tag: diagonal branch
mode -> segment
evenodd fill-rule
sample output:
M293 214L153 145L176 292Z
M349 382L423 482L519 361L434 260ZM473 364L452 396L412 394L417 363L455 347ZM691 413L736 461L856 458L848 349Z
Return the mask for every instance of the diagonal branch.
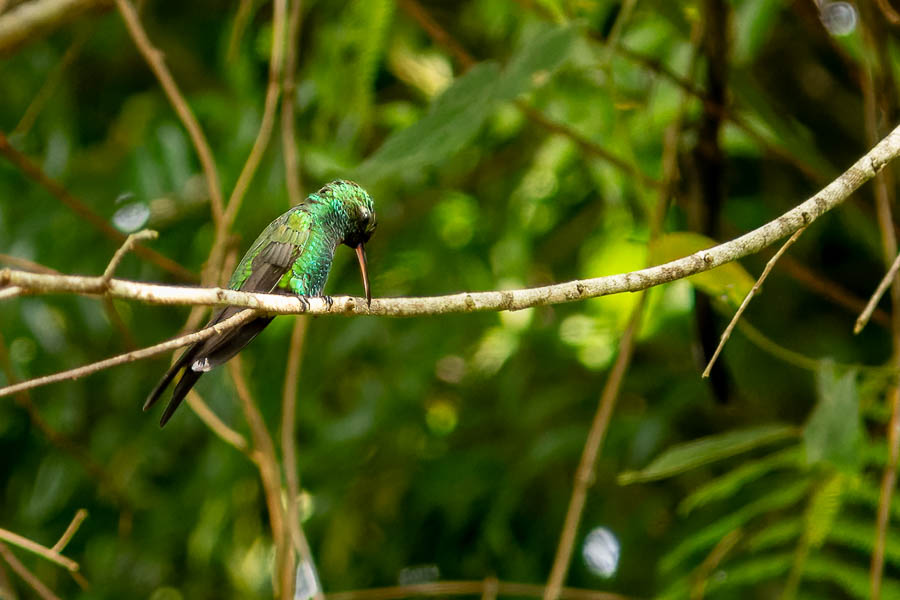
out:
M702 374L703 379L709 377L710 373L726 342L728 341L735 326L740 319L752 299L757 293L775 265L788 248L793 245L806 228L803 228L794 233L780 248L767 263L762 273L745 297L721 336L720 341Z
M77 571L79 567L78 563L60 554L56 550L48 548L29 539L8 530L0 528L0 539L7 543L11 544L38 555L49 561L54 563L70 571Z
M206 339L217 333L221 333L248 321L256 316L256 311L245 310L229 318L197 332L180 337L136 351L126 353L84 366L0 388L0 397L10 395L25 390L65 380L80 378L107 368L153 356L190 344Z
M36 576L28 570L8 547L5 543L0 542L0 558L2 558L43 600L60 600L60 598L55 594Z
M323 298L313 298L303 301L295 297L250 293L214 288L190 288L149 284L113 279L105 286L102 278L46 275L6 269L0 271L0 286L18 286L28 293L72 293L101 295L169 305L233 305L259 309L274 314L353 314L407 317L461 312L517 310L534 306L569 302L618 293L639 291L708 270L757 252L808 225L844 201L864 183L872 178L890 161L900 154L900 126L840 176L812 197L779 217L740 237L667 263L631 272L519 290L457 293L452 295L410 298L374 299L370 308L357 297L334 297L331 306Z
M76 293L137 300L161 304L224 305L253 308L271 314L343 314L401 316L419 316L461 312L517 310L534 306L563 303L618 293L640 291L714 268L756 252L803 228L842 202L900 153L900 126L839 177L814 196L776 219L736 239L664 264L632 272L520 290L478 292L415 298L374 299L369 307L361 298L347 297L303 299L289 296L250 293L214 288L203 289L156 285L113 279L107 282L103 277L86 277L39 274L7 269L0 270L0 294L5 286L29 293ZM206 338L227 323L233 325L230 319L203 331L145 349L79 368L0 389L0 396L62 380L82 376L106 368L155 354ZM245 312L234 316L235 325L254 316Z

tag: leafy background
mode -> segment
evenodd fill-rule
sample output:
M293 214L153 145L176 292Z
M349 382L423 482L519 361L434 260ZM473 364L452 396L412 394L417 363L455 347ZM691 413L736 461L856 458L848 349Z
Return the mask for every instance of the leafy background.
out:
M867 2L849 35L830 34L812 0L470 1L304 1L293 106L302 186L307 192L338 176L358 180L375 197L380 227L368 249L375 296L427 295L528 286L621 272L679 256L754 228L810 196L896 123L897 27ZM855 315L884 272L885 252L871 185L811 227L778 266L732 337L711 380L699 378L710 347L770 254L653 290L588 496L566 585L640 597L867 598L881 475L888 459L891 322L883 311L858 337L850 334ZM637 296L618 296L518 312L415 318L321 318L310 321L303 351L296 424L301 516L326 593L433 580L547 581L581 452L609 369ZM84 590L61 568L17 551L26 565L63 598L271 598L272 538L257 468L183 408L163 431L139 406L167 365L160 357L35 390L25 399L0 398L0 526L50 546L81 507L90 514L65 551L91 585ZM115 10L99 9L6 52L0 60L0 127L17 149L109 223L125 232L145 225L161 232L152 247L198 276L214 239L207 189L191 142ZM224 190L233 188L260 126L273 33L269 2L230 2L140 2L140 15L211 142ZM29 378L90 362L178 334L189 310L116 301L113 313L95 298L25 297L0 303L0 381ZM0 252L68 273L100 274L117 246L8 161L0 160ZM277 431L292 317L279 317L243 354L243 369L270 430ZM289 206L278 126L233 229L232 248L242 252L265 225ZM197 389L226 424L250 438L230 377L222 369L203 378ZM586 534L598 526L612 531L622 549L614 577L598 577L580 557ZM362 293L352 252L339 250L327 292ZM117 272L126 279L187 283L132 253ZM900 597L900 541L887 535L884 597ZM678 177L665 180L666 132L674 122ZM649 244L661 185L668 203L660 238ZM437 43L416 17L423 8L453 42ZM0 591L12 598L32 593L1 568ZM893 500L890 515L897 527L900 502Z

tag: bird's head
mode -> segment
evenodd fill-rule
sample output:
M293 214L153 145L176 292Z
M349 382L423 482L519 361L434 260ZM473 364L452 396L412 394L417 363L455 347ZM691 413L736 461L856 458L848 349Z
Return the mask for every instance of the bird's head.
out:
M360 186L353 182L342 180L336 180L323 187L315 196L327 200L335 213L337 225L342 243L356 250L362 275L367 301L371 304L371 295L366 262L365 245L370 239L376 228L376 218L373 200L367 192Z

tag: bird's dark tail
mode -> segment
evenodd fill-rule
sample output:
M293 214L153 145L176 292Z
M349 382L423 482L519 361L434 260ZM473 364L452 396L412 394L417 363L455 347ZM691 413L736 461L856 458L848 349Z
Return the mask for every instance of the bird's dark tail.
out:
M175 392L161 419L160 426L163 427L202 373L192 371L190 367L197 352L197 347L192 347L185 352L169 369L149 395L143 406L144 411L149 410L158 400L162 394L181 369L185 369L184 375L176 386ZM182 392L180 396L178 391Z
M160 422L160 427L164 427L181 403L203 373L199 371L195 371L188 365L174 390L173 395L161 417Z

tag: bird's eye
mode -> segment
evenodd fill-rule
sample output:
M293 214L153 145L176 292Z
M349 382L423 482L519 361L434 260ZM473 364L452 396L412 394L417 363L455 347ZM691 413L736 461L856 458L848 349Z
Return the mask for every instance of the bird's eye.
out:
M370 221L372 216L370 212L367 208L363 207L360 210L360 220L367 225Z

